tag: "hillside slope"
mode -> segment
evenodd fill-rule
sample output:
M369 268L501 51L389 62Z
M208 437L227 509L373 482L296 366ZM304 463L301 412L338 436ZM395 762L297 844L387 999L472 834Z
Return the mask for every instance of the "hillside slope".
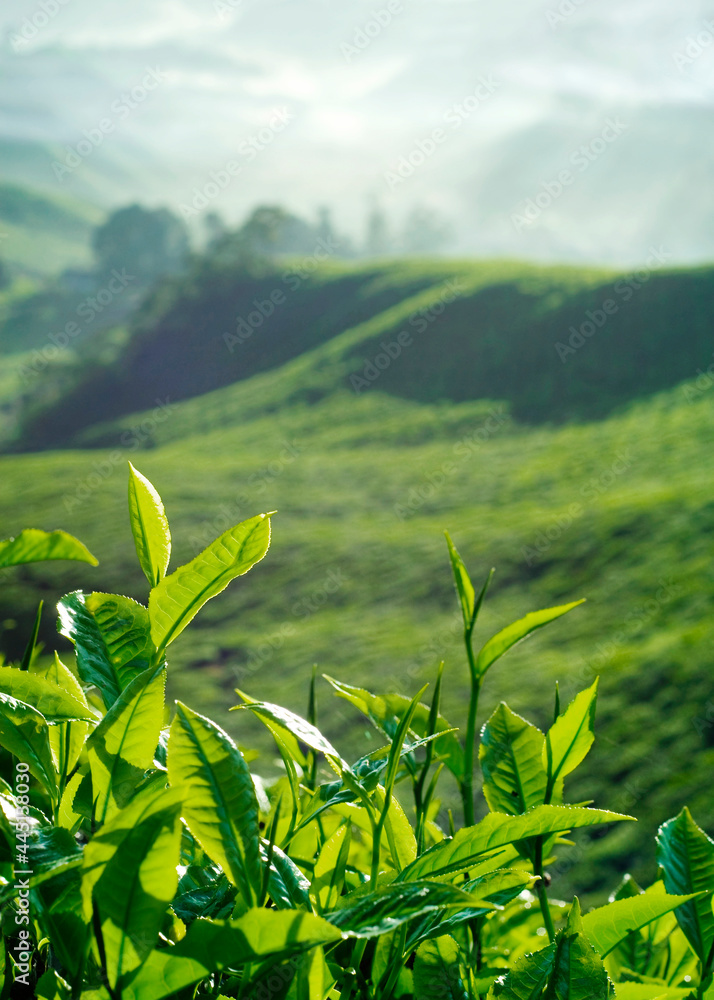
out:
M46 600L43 638L54 643L51 606L62 591L80 586L147 597L133 554L126 512L126 459L130 459L153 480L164 496L175 539L174 566L187 560L229 524L263 510L277 509L273 546L264 563L203 611L190 635L172 646L172 691L201 711L217 714L242 743L267 742L243 717L226 712L235 686L302 712L311 664L336 676L384 690L411 692L433 678L439 658L447 660L446 716L462 726L467 677L442 531L450 529L477 579L493 564L498 569L481 628L482 637L527 611L583 596L589 603L513 652L488 679L481 720L500 697L544 725L551 711L554 680L559 678L564 699L600 675L599 746L571 795L644 817L598 842L589 874L593 888L606 888L625 869L654 874L650 841L655 825L688 801L704 826L714 823L708 779L714 762L711 540L714 525L713 380L687 383L602 421L555 428L517 424L503 401L432 405L388 396L377 386L359 396L345 389L316 401L277 402L287 376L284 369L182 404L170 403L129 419L112 449L2 457L0 520L5 536L25 525L66 528L79 534L102 561L99 569L28 567L6 578L0 600L1 646L19 655L39 596ZM327 733L355 755L375 745L358 716L322 689L319 713ZM269 750L261 766L274 767Z
M510 263L406 263L351 267L326 265L298 280L296 268L255 278L206 265L186 281L160 287L137 320L124 352L109 368L91 368L55 406L35 413L26 423L21 445L28 449L94 440L86 428L155 405L156 399L183 400L228 385L245 383L246 393L225 392L218 404L224 420L235 404L239 417L247 397L259 399L264 412L298 399L312 403L339 390L358 395L377 385L382 392L423 402L461 402L489 397L507 400L518 420L529 422L599 419L631 401L673 386L705 367L711 355L709 308L714 294L714 268L666 271L654 256L649 269L628 275L592 270L535 267ZM200 423L206 411L202 402L194 416Z
M102 220L104 212L94 205L67 197L55 196L27 189L16 184L0 183L0 258L32 274L47 276L57 274L66 268L88 266L91 261L90 239L93 228Z

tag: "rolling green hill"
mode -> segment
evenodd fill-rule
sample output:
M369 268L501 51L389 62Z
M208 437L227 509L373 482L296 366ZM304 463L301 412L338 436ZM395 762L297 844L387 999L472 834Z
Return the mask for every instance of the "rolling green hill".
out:
M390 395L430 403L495 397L507 401L517 419L526 423L599 419L634 400L671 387L691 376L711 358L710 305L714 291L714 269L665 270L654 253L647 268L633 274L499 262L403 262L355 267L331 262L307 274L297 262L255 278L209 259L200 262L189 277L161 285L133 323L125 350L109 365L78 373L74 389L53 406L34 412L26 422L22 443L25 448L56 446L97 439L87 428L154 405L157 398L178 401L243 381L246 393L221 398L221 405L243 420L248 399L264 412L301 400L311 404L340 390L358 396L376 387ZM189 419L205 424L204 404Z
M231 524L263 510L277 509L273 546L263 563L202 612L191 637L173 646L173 694L222 720L243 743L264 739L242 715L228 714L234 686L302 712L311 667L379 690L413 691L434 677L439 658L445 659L449 680L445 715L462 726L467 680L443 532L448 527L476 578L498 568L480 630L482 637L529 610L585 596L589 603L515 650L488 678L481 721L500 698L544 725L550 717L555 679L566 698L600 674L599 745L570 795L644 817L597 842L589 874L593 889L607 887L623 869L654 874L649 842L654 827L688 801L703 826L714 824L708 777L714 760L714 710L711 543L714 520L714 379L696 373L711 360L705 312L712 271L653 273L620 312L562 362L552 344L568 336L564 320L595 310L621 277L595 272L528 269L516 264L366 267L348 296L350 273L334 266L307 282L285 302L280 365L265 342L236 383L180 402L172 390L183 369L225 380L234 360L215 316L181 324L175 301L145 317L115 376L124 385L155 350L154 387L145 379L147 411L98 426L94 419L124 407L106 406L106 371L94 374L54 411L55 444L71 437L83 448L1 457L0 521L5 537L25 525L65 528L79 535L102 561L99 569L26 567L2 579L0 646L17 656L25 642L37 598L51 606L63 590L83 587L147 597L132 549L125 504L127 459L152 479L164 497L175 538L175 567ZM323 687L319 709L325 732L354 754L376 745L360 718ZM364 370L404 329L414 338L370 381ZM297 310L292 328L288 318L300 292L312 296L316 333ZM445 304L444 285L456 275L468 290ZM51 429L48 413L35 426L35 447ZM52 610L46 611L42 637L54 642ZM322 313L314 313L320 285L326 286ZM264 740L266 769L276 766ZM567 869L556 876L566 894ZM429 322L420 334L412 317Z
M0 183L0 259L15 265L27 272L38 275L54 275L67 268L88 266L91 261L90 239L92 230L103 218L104 211L93 205L65 196L54 196L29 190L14 184Z

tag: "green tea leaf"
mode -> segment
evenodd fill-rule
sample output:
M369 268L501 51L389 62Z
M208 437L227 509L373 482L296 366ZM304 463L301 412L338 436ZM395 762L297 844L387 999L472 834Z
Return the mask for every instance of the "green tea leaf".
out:
M167 572L171 551L171 537L168 522L160 496L151 483L129 462L129 483L128 488L130 521L138 558L142 569L151 587L155 587Z
M247 708L261 719L270 722L280 730L302 743L306 743L311 749L338 763L339 769L349 771L349 765L344 762L329 740L324 737L320 731L300 716L279 705L274 705L266 701L251 701L239 708Z
M35 661L39 651L38 644L38 638L44 604L42 600L39 603L34 622L32 632L27 644L20 663L20 669L24 671L28 671Z
M412 718L419 703L419 699L426 689L426 684L412 699L408 708L402 717L392 740L388 755L388 761L384 779L385 801L391 802L392 795L401 757L401 752Z
M541 753L545 739L541 731L513 712L502 702L482 729L479 757L484 781L483 792L490 809L510 814L525 813L530 807L544 803L547 780L546 772L541 762Z
M49 680L36 674L9 667L0 667L0 693L6 694L35 708L48 723L61 723L71 720L94 721L94 717L85 704Z
M369 894L356 893L357 897L353 902L350 896L343 897L343 906L325 917L348 937L371 938L390 932L407 921L426 914L476 906L482 901L452 885L426 881L413 881L408 883L395 882Z
M119 696L102 721L90 736L86 744L92 777L96 822L103 823L117 810L127 804L145 773L152 765L163 721L166 672L164 666L148 670L137 676Z
M391 863L396 870L401 871L417 857L417 844L412 826L398 798L393 795L390 799L384 827L387 838ZM385 794L383 789L380 785L374 792L374 801L380 811L384 810Z
M238 919L224 922L197 920L191 925L184 939L173 947L153 951L138 973L128 975L122 983L122 1000L160 1000L198 982L211 973L228 967L237 967L271 957L287 957L305 952L316 946L330 944L340 940L341 934L336 927L320 917L303 911L264 909L250 909Z
M236 899L236 888L228 880L219 867L214 872L211 866L200 868L196 865L191 865L179 880L178 890L171 903L171 908L187 925L199 917L212 917L223 921L232 914Z
M35 994L36 1000L70 1000L71 996L71 989L68 983L60 977L58 973L52 969L48 969L38 980L35 989Z
M542 765L548 772L550 787L570 773L580 764L587 754L594 740L594 721L597 693L598 679L593 685L576 696L565 711L556 720L548 732L542 754Z
M27 861L26 868L32 872L31 887L33 889L44 881L57 869L72 863L81 863L81 850L77 842L67 829L60 827L34 826L26 843Z
M302 909L309 910L311 905L309 896L310 884L298 867L281 849L274 845L271 860L270 874L268 882L268 892L276 907L284 909Z
M296 736L286 726L285 722L270 719L266 713L262 713L257 716L272 734L282 752L287 753L290 759L304 769L308 766L308 759ZM252 705L265 704L251 697L239 689L234 689L243 701L244 705L232 706L230 711L239 711ZM301 720L304 726L312 726L311 723ZM284 711L278 706L270 706L279 709L280 712Z
M524 888L530 888L536 877L524 870L514 869L497 869L464 883L461 887L466 891L496 905L502 906L514 899Z
M66 560L86 562L94 566L98 565L98 561L81 542L61 529L49 532L38 529L24 529L16 537L0 541L0 568L48 560Z
M680 926L701 962L706 962L714 943L714 913L712 907L712 893L714 889L714 842L694 821L686 806L676 818L671 819L661 826L657 835L657 860L664 873L664 883L668 893L686 895L703 892L707 895L691 900L677 909L676 916Z
M224 590L231 581L247 572L265 556L270 543L270 515L262 514L237 525L225 532L191 561L160 581L151 591L149 605L153 641L160 650L169 645L189 623L206 602Z
M395 734L401 719L410 707L411 700L405 696L393 694L384 696L375 695L365 689L352 686L323 675L339 696L347 700L360 710L372 723L375 727L391 740ZM436 731L444 734L435 743L435 752L458 779L463 775L464 761L463 749L456 734L446 719L440 714L437 719ZM419 703L413 715L410 728L418 736L423 738L428 735L430 707Z
M413 828L397 797L392 795L384 826L386 837L386 843L382 842L381 849L386 855L389 866L400 872L417 857L417 844ZM371 840L372 828L367 812L362 806L339 801L336 796L331 805L335 812L348 818ZM381 814L385 803L385 792L381 785L374 790L373 801L376 808Z
M461 978L459 952L459 948L455 940L447 934L420 945L416 953L413 972L414 976L414 1000L434 1000L439 997L445 1000L468 1000L469 995Z
M555 942L542 950L526 956L518 961L507 975L494 983L492 996L504 1000L538 1000L542 997L551 1000L610 1000L615 994L600 957L594 950L583 932L579 903L576 897L571 909L566 927L558 934Z
M475 607L475 591L466 567L451 539L449 533L445 532L455 585L461 608L464 626L467 630L471 628Z
M90 893L100 919L110 986L115 987L120 977L138 967L155 947L168 905L176 892L181 832L180 815L182 803L180 792L163 788L145 796L137 797L126 810L118 811L92 839L85 849L83 868L84 880L82 891L86 907Z
M57 777L52 759L47 722L35 708L7 694L0 693L0 746L28 765L31 773L45 788L53 800L57 794Z
M144 606L128 598L117 595L94 593L86 595L78 591L64 597L58 604L60 632L72 641L76 648L78 673L85 684L95 685L99 690L108 710L135 676L149 668L155 651L150 635L148 613Z
M330 995L336 981L325 958L323 946L316 946L300 958L297 970L297 975L294 981L296 991L294 999L290 993L290 1000L326 1000Z
M691 1000L694 996L691 989L674 987L662 984L629 982L615 983L616 996L617 1000Z
M71 772L78 760L85 743L88 727L88 723L79 721L50 726L49 735L53 756L58 765L58 771L65 776ZM77 679L55 652L53 660L44 673L39 676L60 688L69 695L89 712L93 722L97 720L88 705L85 695Z
M536 630L555 620L583 603L583 599L561 606L530 613L521 619L503 629L488 640L479 652L476 663L476 671L482 678L493 663L514 646Z
M83 813L75 809L74 802L75 797L79 791L82 782L86 777L91 784L91 779L90 775L84 775L78 770L70 779L67 784L61 797L57 822L61 826L71 831L77 822L83 817Z
M254 785L245 760L233 741L221 728L177 701L177 711L171 726L168 748L168 772L170 785L184 791L183 817L190 831L206 852L223 870L240 891L248 906L254 905L260 895L263 875L260 854L259 812Z
M583 929L589 940L604 959L630 932L639 929L694 898L696 894L678 895L665 894L664 883L658 882L644 893L611 902L588 913L583 916Z
M379 777L387 769L392 744L372 751L358 760L351 767L352 772L359 780L362 786L368 791L372 791L379 782ZM440 739L438 733L434 735L403 744L399 754L400 759Z
M498 869L459 885L462 890L469 893L479 901L476 905L454 912L446 911L431 918L411 925L407 945L408 951L421 942L457 930L459 925L483 915L494 906L502 906L514 899L523 889L532 887L534 876L525 870Z
M555 944L551 944L543 949L519 959L505 976L496 980L489 998L502 998L502 1000L540 1000L553 970L555 958Z
M177 791L163 787L148 787L140 791L127 806L116 812L92 838L85 848L82 872L82 901L85 920L92 921L92 896L97 883L118 847L131 832L135 828L157 814L173 808L175 804L181 802L181 796Z
M573 806L540 805L521 815L511 816L501 813L489 813L479 824L459 830L454 837L437 844L419 857L398 876L401 881L436 877L465 870L482 855L535 836L544 836L572 829L624 820L630 820L634 817L607 811Z
M324 843L316 860L313 873L313 878L310 888L310 898L318 912L334 909L343 887L345 872L351 840L351 826L344 822Z
M73 861L53 872L47 880L42 882L32 891L32 907L34 916L51 942L54 961L60 963L64 973L72 977L76 976L82 964L85 944L88 936L88 927L82 912L80 859Z
M588 940L583 931L579 902L576 896L572 905L566 927L556 937L553 969L551 973L547 995L565 1000L609 1000L615 994L601 959Z

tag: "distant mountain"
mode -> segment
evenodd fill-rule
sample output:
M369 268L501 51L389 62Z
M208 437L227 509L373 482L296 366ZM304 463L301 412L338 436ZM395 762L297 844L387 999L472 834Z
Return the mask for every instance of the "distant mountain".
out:
M495 144L487 157L473 155L467 178L453 177L465 208L463 223L491 253L555 260L611 260L615 262L644 261L655 247L668 254L670 262L698 262L714 259L714 191L707 180L714 172L714 106L695 104L679 107L624 107L615 112L576 101L568 113L547 118Z

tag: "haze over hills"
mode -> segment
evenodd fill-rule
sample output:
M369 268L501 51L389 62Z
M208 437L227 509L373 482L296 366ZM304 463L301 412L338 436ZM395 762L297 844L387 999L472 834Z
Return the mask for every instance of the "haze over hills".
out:
M101 3L75 0L33 34L33 0L13 0L4 6L3 90L0 99L0 177L113 205L137 199L187 206L231 158L241 165L241 177L213 195L209 204L234 221L256 203L282 201L307 217L321 204L331 205L340 226L359 237L367 204L379 200L395 228L414 204L430 207L452 226L449 252L626 265L643 261L653 245L665 247L679 263L709 260L713 254L711 173L714 160L712 66L714 37L706 22L713 12L699 0L622 5L614 1L576 6L568 17L554 16L557 6L529 0L502 9L460 0L406 0L365 33L375 12L358 0L337 3L302 0L210 4L203 0L172 0L155 8L128 2L109 26ZM77 164L58 179L56 169L104 119L109 129ZM269 125L280 108L291 117L278 132ZM538 202L526 226L514 221L530 202ZM621 123L612 139L601 139L610 122ZM558 176L566 169L572 176L558 194ZM141 84L153 69L157 80Z

